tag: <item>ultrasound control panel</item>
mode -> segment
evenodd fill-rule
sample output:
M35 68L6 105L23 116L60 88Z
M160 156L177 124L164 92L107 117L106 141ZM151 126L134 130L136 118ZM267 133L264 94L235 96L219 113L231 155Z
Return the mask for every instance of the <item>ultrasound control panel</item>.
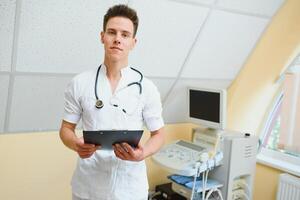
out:
M196 169L195 165L197 162L201 162L204 153L207 154L207 153L206 149L200 146L193 143L181 140L180 140L173 143L167 145L160 151L154 155L152 157L154 161L167 168L168 168L168 170L178 174L187 175L192 175L194 174Z

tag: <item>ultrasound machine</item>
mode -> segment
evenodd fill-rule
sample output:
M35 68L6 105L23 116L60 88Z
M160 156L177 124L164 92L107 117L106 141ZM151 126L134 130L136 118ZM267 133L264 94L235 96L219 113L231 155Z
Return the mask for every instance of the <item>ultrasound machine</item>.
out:
M226 91L222 89L200 88L190 87L187 89L188 103L188 117L190 122L200 126L192 130L192 141L178 140L164 146L159 152L152 156L153 161L171 173L168 177L171 182L170 186L173 191L183 197L182 199L199 199L206 200L217 199L236 200L234 199L248 200L252 199L252 188L255 165L256 154L257 138L248 134L231 131L225 129L226 123L226 110L227 104L226 99ZM167 197L162 199L173 199ZM177 197L175 199L181 199Z

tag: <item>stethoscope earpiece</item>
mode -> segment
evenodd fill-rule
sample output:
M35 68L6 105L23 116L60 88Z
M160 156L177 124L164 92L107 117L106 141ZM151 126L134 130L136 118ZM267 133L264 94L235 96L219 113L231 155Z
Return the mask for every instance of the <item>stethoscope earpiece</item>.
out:
M95 105L95 106L97 109L101 109L104 105L102 101L98 99L97 98Z

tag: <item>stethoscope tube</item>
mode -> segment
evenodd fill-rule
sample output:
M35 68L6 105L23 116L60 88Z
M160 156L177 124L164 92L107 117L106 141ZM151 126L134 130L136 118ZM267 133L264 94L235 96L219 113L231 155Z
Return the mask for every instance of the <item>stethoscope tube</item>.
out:
M103 101L99 99L97 92L98 79L100 70L102 65L100 65L97 70L95 81L94 91L96 99L95 107L98 109L101 109L104 105ZM143 79L143 74L141 72L134 68L131 67L129 68L136 72L140 75L140 80L138 82L134 82L127 84L126 88L127 87L129 87L133 85L137 85L139 88L139 93L141 96L142 92L142 87L141 83ZM126 113L126 110L123 109L123 112ZM114 105L112 106L118 107L118 105Z
M134 68L130 67L131 69L139 74L140 74L140 80L137 82L133 82L128 84L127 87L132 86L130 85L135 85L135 84L139 86L139 93L141 96L142 92L142 88L141 83L143 79L143 74L141 72Z
M97 70L96 76L94 89L96 100L95 107L99 109L101 109L104 105L102 100L99 100L98 96L97 91L98 78L101 66L102 65L100 65Z

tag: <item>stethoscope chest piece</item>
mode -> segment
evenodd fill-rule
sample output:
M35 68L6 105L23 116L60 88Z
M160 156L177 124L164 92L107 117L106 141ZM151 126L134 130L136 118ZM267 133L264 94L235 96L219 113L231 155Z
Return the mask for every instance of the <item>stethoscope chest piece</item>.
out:
M101 109L104 105L102 101L98 99L97 98L95 105L95 106L97 109Z

